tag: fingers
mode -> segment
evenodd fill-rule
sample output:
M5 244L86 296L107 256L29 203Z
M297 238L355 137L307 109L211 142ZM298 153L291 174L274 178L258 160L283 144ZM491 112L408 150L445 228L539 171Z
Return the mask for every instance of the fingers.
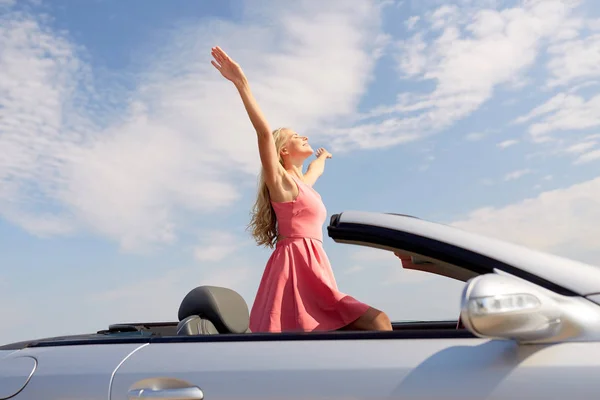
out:
M222 57L217 53L213 50L212 52L211 50L211 55L212 55L214 59L222 65L224 61Z
M229 60L230 58L224 50L223 50L218 46L216 46L216 50L219 55L225 60Z
M321 147L322 148L318 148L315 153L316 153L316 156L319 157L325 153L327 158L332 158L331 152L330 154L325 148Z
M221 66L217 64L214 60L211 60L211 63L216 69L220 71L221 70Z
M220 47L217 46L212 48L211 53L215 59L221 63L222 64L230 59L227 55Z

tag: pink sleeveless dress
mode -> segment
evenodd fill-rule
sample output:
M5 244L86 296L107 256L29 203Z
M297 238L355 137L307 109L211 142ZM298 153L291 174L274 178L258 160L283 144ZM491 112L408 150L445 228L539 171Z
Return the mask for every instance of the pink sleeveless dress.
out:
M339 291L327 256L322 245L322 229L327 216L327 212L319 194L310 186L294 177L300 192L294 201L280 203L271 202L275 211L278 223L278 232L283 239L279 240L274 251L267 262L250 315L250 328L252 332L314 331L336 330L350 324L366 312L369 306Z

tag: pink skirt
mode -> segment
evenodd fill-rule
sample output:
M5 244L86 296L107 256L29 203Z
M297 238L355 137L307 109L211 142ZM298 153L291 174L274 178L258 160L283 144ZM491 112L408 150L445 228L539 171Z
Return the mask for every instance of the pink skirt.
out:
M369 306L339 291L327 256L319 240L307 238L287 238L278 242L276 248L267 263L250 315L250 328L252 332L322 331L338 330L352 323L366 312Z

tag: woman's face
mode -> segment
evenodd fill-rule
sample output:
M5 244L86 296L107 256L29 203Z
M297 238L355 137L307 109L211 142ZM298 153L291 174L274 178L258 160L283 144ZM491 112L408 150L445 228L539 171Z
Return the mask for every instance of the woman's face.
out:
M284 149L291 158L299 158L303 159L308 157L313 154L314 151L311 147L306 136L302 136L298 135L295 131L291 130L286 130L286 134L288 137L286 144L284 145Z

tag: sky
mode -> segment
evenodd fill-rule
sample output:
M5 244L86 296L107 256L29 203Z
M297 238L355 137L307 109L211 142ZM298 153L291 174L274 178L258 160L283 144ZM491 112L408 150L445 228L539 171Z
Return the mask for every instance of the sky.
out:
M314 148L325 146L333 155L315 188L322 195L329 215L347 210L406 213L600 266L600 171L600 4L592 0L458 0L451 3L437 0L300 0L292 3L269 0L174 0L167 2L100 0L0 0L0 343L54 335L94 332L119 322L176 321L178 305L188 291L202 284L224 285L241 293L251 307L270 249L257 247L246 229L255 196L259 163L255 135L235 90L211 65L210 47L219 45L241 64L272 127L287 126L308 136ZM457 319L461 282L401 269L399 261L389 252L333 242L326 236L324 243L341 290L388 313L393 320Z

